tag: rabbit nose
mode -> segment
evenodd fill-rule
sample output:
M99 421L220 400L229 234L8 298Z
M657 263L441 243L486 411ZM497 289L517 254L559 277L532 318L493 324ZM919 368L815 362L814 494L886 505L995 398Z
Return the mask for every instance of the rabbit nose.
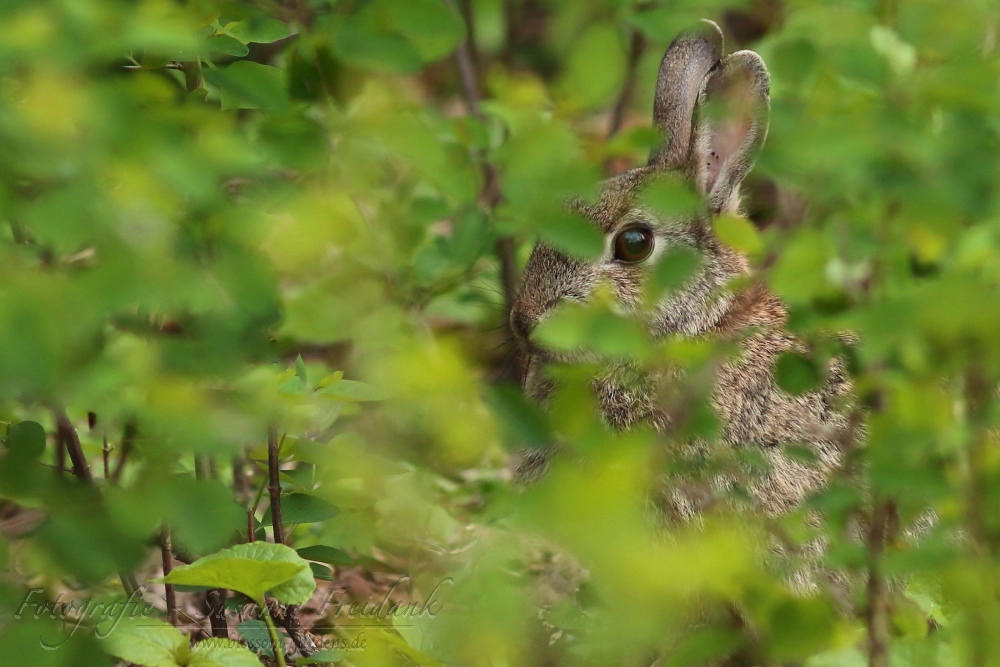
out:
M533 329L538 322L522 310L516 309L511 312L510 321L510 327L512 332L516 338L523 342L527 342Z

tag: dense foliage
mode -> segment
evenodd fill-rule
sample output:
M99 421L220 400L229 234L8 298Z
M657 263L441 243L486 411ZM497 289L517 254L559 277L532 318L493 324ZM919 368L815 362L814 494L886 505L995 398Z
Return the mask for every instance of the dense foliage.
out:
M865 665L985 665L1000 662L1000 451L997 443L1000 318L998 11L986 0L774 1L488 0L5 0L0 5L0 421L0 654L5 665L114 665L115 656L148 665L253 665L271 661L284 632L292 658L303 654L297 633L312 629L328 649L311 659L357 665L648 665L705 665L733 654L745 664ZM803 392L821 383L830 356L844 356L855 386L845 470L802 509L782 517L757 517L719 501L696 524L665 529L651 520L645 501L663 478L692 480L763 465L754 451L707 451L693 462L684 444L710 441L719 428L706 399L711 369L734 350L708 340L651 341L603 296L550 322L547 341L647 363L666 360L691 371L670 438L642 429L617 434L600 422L581 370L573 368L545 413L521 396L505 318L512 291L535 238L581 258L600 251L601 235L563 206L567 196L593 196L602 177L643 162L658 140L649 119L658 60L676 32L702 16L722 22L731 48L753 47L772 69L772 128L748 189L749 222L725 219L715 227L790 306L790 327L813 352L781 358L777 379L789 392ZM425 613L348 617L301 606L316 585L361 605L386 596L426 605ZM125 600L138 583L157 612L145 622L108 627L97 614L41 604ZM828 543L817 568L836 582L795 591L775 543L790 551L818 540ZM509 456L556 442L568 454L527 490L510 484ZM656 273L657 285L670 290L692 269L681 256ZM187 618L205 599L230 601L224 618ZM650 194L658 207L690 206L675 188ZM176 568L163 587L160 556Z

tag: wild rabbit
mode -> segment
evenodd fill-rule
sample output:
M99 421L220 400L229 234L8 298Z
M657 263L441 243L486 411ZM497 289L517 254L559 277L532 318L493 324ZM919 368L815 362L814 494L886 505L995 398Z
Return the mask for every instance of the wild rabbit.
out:
M653 118L664 140L645 165L608 179L596 204L575 203L573 208L599 228L606 238L604 255L590 263L569 257L540 242L527 261L522 285L511 310L511 329L529 358L524 387L531 397L543 402L552 385L545 375L549 364L567 359L539 346L533 335L536 325L562 301L587 301L599 282L606 283L624 308L642 319L652 336L722 337L739 342L740 356L721 366L715 379L712 402L722 424L721 439L725 446L758 448L769 463L770 472L749 484L747 491L758 511L777 515L795 506L822 483L838 463L847 420L836 404L851 388L841 365L833 363L824 389L794 397L778 388L772 373L780 354L802 346L784 330L786 307L761 283L733 280L750 274L748 259L719 240L711 223L716 215L739 215L740 186L767 134L769 110L769 73L759 54L743 50L723 57L723 35L715 22L703 21L698 28L678 36L665 52L659 71ZM607 423L621 430L645 421L664 433L670 430L669 418L652 382L624 385L610 372L593 378L594 393ZM702 262L695 274L651 309L643 307L643 291L649 271L666 249L681 247L695 252ZM684 178L704 198L700 213L684 219L664 219L643 208L639 197L646 186L661 177ZM535 453L522 459L517 474L522 480L536 477L545 466L549 455ZM674 491L672 510L689 517L698 511L698 500ZM808 447L816 459L808 464L787 455L781 445L791 443Z

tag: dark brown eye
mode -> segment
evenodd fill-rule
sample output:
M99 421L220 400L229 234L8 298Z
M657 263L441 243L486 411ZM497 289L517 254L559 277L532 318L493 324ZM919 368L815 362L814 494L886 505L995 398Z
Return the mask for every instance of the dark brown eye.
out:
M615 259L629 263L634 263L642 261L648 257L652 251L654 244L654 236L651 230L644 227L631 227L621 231L616 235L613 245Z

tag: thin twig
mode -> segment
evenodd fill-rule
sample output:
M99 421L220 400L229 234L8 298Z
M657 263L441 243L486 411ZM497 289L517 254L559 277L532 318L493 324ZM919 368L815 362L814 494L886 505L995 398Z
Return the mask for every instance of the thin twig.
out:
M625 115L633 96L637 78L637 71L639 63L646 48L646 38L639 30L633 29L630 36L629 51L625 76L622 88L612 110L607 135L607 139L614 137L623 127Z
M228 622L225 611L226 590L219 588L213 588L206 591L205 598L205 607L208 615L213 637L220 638L229 638L229 632ZM195 471L196 479L201 480L211 479L211 472L210 457L203 455L195 455Z
M93 478L89 467L77 432L64 410L59 409L55 411L57 435L58 440L63 446L71 461L74 475L81 481L89 485L93 485ZM130 598L139 591L138 583L131 573L119 571L119 578L124 589Z
M118 482L124 469L127 460L133 449L135 439L137 435L137 427L131 422L125 424L120 449L120 453L114 469L111 473L111 481Z
M110 473L110 454L111 450L109 440L105 434L103 437L102 457L103 471L103 476L105 480L109 479Z
M163 526L161 533L161 559L163 576L165 577L172 571L172 558L173 558L170 532L168 526ZM168 620L172 625L177 626L179 621L176 600L176 593L172 584L165 584L165 598Z
M282 523L280 498L281 492L279 473L279 446L276 427L272 426L268 428L268 489L269 493L274 542L278 544L284 544L285 540L284 531Z
M255 541L256 537L256 513L261 501L264 492L268 487L270 477L266 477L262 482L253 500L247 509L248 533L247 543Z
M56 445L56 462L55 467L58 476L62 477L67 469L66 464L66 447L64 442L60 439L58 439Z
M60 410L56 412L56 420L57 436L63 444L70 459L74 475L79 479L89 484L93 484L93 478L85 457L77 431L68 418L64 411Z
M868 639L868 667L889 667L888 645L890 640L889 613L886 584L882 570L882 559L886 542L889 536L890 519L894 511L893 500L878 500L873 508L868 537L868 580L867 584L868 604L866 612L866 620Z
M474 25L468 0L461 0L461 8L457 7L454 0L445 0L447 4L460 14L465 24L467 37L465 41L458 46L455 56L462 84L463 96L469 114L480 120L485 120L481 105L481 95L476 64L478 51L476 47ZM496 240L494 251L500 264L500 276L504 297L505 329L508 336L512 338L512 333L509 329L509 316L516 293L517 271L514 256L515 244L510 236L501 236ZM491 212L504 198L496 168L481 151L478 157L482 164L484 180L479 196L480 203ZM526 370L523 359L519 357L517 372L520 380Z

